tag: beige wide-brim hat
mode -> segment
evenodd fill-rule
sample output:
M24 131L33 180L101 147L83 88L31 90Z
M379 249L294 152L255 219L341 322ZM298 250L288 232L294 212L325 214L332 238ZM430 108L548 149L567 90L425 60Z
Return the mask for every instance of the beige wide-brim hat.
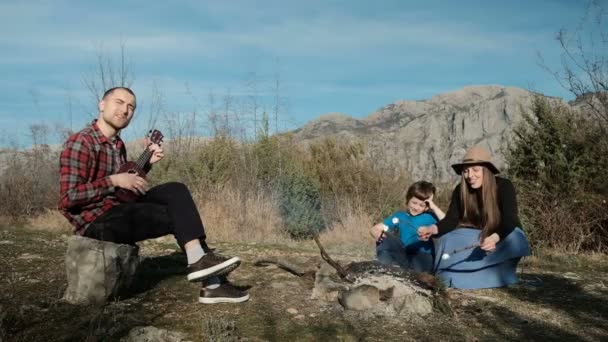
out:
M479 146L475 146L470 148L464 156L461 163L453 164L452 167L456 173L460 175L462 173L462 169L466 166L481 165L488 167L489 170L496 174L501 173L492 161L492 157L490 152L486 149Z

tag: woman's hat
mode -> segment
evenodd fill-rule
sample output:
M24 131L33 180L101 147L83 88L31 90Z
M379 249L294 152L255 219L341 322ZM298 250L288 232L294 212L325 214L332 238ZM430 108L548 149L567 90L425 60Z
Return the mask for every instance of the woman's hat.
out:
M456 173L460 175L462 173L462 169L466 166L475 165L482 165L488 167L489 170L496 174L500 172L497 167L493 164L492 159L490 152L486 149L479 146L475 146L470 148L464 156L461 163L453 164L452 167Z

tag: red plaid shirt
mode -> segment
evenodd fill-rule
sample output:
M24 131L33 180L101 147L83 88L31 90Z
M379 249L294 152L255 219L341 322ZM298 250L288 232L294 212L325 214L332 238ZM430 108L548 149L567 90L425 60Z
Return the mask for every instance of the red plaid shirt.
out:
M59 209L62 213L75 227L74 232L81 235L89 224L112 207L119 203L114 194L115 189L108 176L116 173L121 165L126 161L126 149L123 141L117 136L115 144L105 137L98 127L95 120L91 125L69 137L60 156L60 196Z

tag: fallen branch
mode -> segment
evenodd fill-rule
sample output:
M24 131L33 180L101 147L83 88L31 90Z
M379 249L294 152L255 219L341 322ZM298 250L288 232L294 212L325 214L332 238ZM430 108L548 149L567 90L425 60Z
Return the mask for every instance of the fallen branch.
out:
M341 279L347 282L352 283L354 282L348 277L348 272L344 270L344 268L337 262L332 259L327 253L321 244L318 235L314 235L314 240L318 247L319 247L321 256L329 265L336 269L337 272Z
M301 271L298 267L288 262L283 260L279 260L278 258L270 257L262 257L264 258L259 258L255 260L253 264L256 266L263 266L269 264L275 264L280 268L293 274L297 276L303 276L306 272Z

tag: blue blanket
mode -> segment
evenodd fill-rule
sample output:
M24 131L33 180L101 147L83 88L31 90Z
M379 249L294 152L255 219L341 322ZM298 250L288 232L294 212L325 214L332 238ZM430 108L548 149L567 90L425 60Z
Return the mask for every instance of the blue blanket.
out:
M467 289L489 288L506 286L517 282L516 267L521 257L530 255L530 248L526 237L522 230L517 228L502 241L498 243L496 249L491 253L487 253L478 247L466 248L479 243L480 230L469 228L459 228L444 235L435 241L435 264L434 271L439 278L447 287Z

